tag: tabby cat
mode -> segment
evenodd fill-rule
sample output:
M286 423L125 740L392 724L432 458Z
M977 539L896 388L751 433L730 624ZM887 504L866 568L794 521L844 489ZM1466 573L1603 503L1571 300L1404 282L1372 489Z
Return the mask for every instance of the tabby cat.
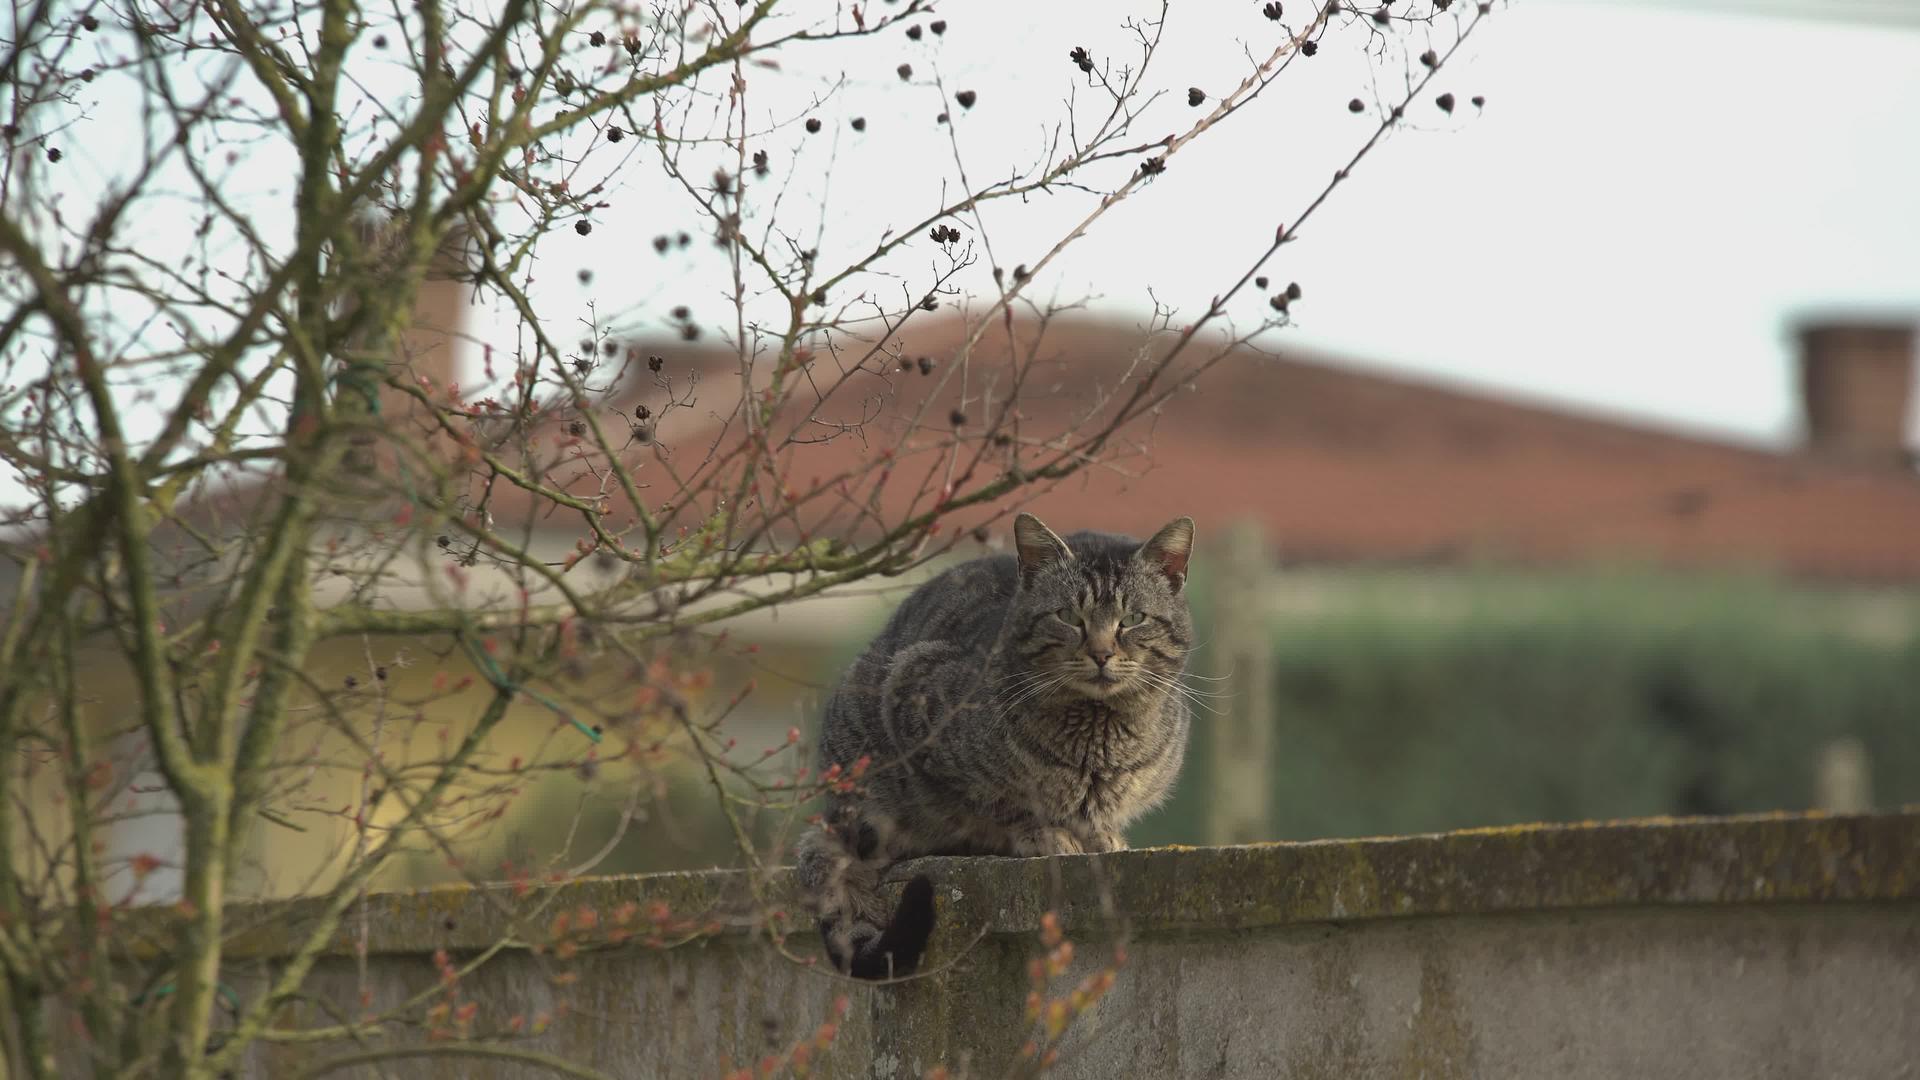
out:
M839 970L869 980L906 974L916 966L933 927L932 887L923 876L910 882L891 920L878 887L889 863L931 853L1030 856L1123 849L1123 828L1167 797L1182 761L1191 717L1180 684L1193 634L1183 590L1195 527L1189 517L1176 519L1147 541L1084 531L1063 540L1030 514L1014 521L1016 555L984 556L948 570L914 590L846 674L825 708L819 761L852 790L835 794L821 825L799 845L799 880L818 916L829 957Z

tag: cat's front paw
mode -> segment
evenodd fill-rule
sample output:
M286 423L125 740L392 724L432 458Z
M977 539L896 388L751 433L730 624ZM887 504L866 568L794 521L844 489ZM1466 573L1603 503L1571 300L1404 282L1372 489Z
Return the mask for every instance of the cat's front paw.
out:
M1029 857L1083 853L1087 850L1078 837L1068 830L1057 828L1041 828L1026 832L1017 837L1013 847L1013 854L1020 857Z

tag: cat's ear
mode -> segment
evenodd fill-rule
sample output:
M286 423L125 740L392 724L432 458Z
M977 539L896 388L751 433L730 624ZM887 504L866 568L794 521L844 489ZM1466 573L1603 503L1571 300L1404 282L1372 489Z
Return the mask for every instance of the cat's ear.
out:
M1022 582L1028 580L1040 569L1057 561L1069 559L1073 557L1065 542L1032 514L1022 513L1015 518L1014 537Z
M1164 527L1141 547L1136 558L1163 573L1177 594L1184 586L1196 526L1190 517L1180 517Z

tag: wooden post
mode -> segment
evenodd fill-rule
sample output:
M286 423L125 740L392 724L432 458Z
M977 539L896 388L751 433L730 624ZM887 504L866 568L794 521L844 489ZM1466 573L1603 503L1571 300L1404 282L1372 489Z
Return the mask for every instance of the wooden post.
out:
M1221 710L1220 714L1199 710L1195 723L1211 726L1210 750L1211 796L1206 840L1213 844L1239 844L1270 838L1273 745L1272 648L1263 600L1269 568L1265 535L1257 523L1242 520L1229 525L1208 566L1213 623L1211 643L1203 652L1206 674L1226 677L1226 681L1211 684L1230 696L1210 699Z
M1816 769L1816 808L1833 813L1864 813L1872 809L1870 764L1866 747L1860 739L1850 736L1833 739L1822 747Z

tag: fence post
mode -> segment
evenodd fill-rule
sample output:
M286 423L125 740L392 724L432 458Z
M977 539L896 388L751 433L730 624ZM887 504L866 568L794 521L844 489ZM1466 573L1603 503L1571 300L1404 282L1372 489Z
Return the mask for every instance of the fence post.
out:
M1865 745L1858 737L1846 736L1829 741L1821 748L1816 766L1816 808L1833 813L1863 813L1872 809L1871 775L1869 756Z
M1245 843L1269 839L1273 744L1272 656L1263 600L1270 571L1263 529L1254 521L1243 520L1229 524L1209 564L1210 599L1213 616L1212 641L1201 654L1211 658L1208 674L1226 677L1226 681L1209 685L1225 690L1227 697L1208 699L1223 711L1217 715L1200 710L1196 720L1212 726L1209 745L1212 798L1208 811L1207 840L1213 844Z

